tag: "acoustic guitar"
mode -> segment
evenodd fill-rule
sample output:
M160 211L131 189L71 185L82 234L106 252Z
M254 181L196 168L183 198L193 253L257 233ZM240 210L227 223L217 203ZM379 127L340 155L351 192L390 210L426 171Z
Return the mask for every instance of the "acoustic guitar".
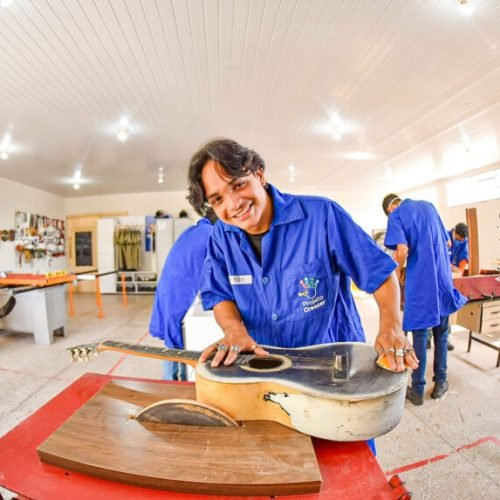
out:
M396 373L385 370L376 364L377 355L371 345L360 343L334 343L302 348L285 348L265 347L270 356L258 356L252 353L241 353L232 366L211 367L210 362L198 363L200 352L171 349L112 341L104 341L100 343L78 346L69 349L74 360L88 359L91 354L108 350L122 353L185 363L194 367L196 375L196 401L217 407L237 421L260 420L271 420L312 436L337 441L352 441L365 440L380 436L392 430L400 421L403 413L407 379L406 372Z

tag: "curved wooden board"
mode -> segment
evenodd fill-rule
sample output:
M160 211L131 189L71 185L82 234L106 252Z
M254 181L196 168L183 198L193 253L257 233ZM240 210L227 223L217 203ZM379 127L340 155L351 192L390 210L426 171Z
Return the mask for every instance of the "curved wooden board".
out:
M266 496L313 493L320 490L321 477L313 447L309 437L272 422L246 422L240 427L211 427L189 426L138 421L134 418L143 407L163 399L174 398L194 398L194 387L186 384L171 385L142 382L115 381L108 384L92 399L73 415L37 449L42 461L74 471L114 481L158 489L214 495Z
M152 422L187 425L210 426L238 426L238 423L229 415L211 405L192 400L184 399L169 399L167 400L162 400L147 406L136 416L137 420L143 422Z

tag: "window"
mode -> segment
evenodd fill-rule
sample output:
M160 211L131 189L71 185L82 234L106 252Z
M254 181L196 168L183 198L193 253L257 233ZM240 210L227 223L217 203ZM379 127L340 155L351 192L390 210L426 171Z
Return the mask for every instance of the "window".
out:
M500 169L496 169L469 177L450 182L446 186L448 206L454 206L500 198Z

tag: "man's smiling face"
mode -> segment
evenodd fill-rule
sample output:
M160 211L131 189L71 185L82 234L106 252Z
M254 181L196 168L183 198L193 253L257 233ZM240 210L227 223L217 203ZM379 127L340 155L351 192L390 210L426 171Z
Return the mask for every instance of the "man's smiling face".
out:
M231 177L227 175L222 167L210 159L203 168L201 177L206 200L214 210L219 219L228 224L236 226L251 234L258 234L266 232L270 228L272 217L272 201L265 188L264 171L260 169L243 177Z

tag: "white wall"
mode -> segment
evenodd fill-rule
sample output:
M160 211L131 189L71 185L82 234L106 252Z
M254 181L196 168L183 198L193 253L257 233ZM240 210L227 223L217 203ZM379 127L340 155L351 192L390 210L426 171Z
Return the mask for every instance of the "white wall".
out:
M446 184L452 179L444 179L409 192L399 193L403 197L408 197L414 199L425 199L434 203L439 212L444 223L448 229L453 228L458 222L462 222L466 223L466 208L477 208L478 227L479 261L480 268L485 269L496 269L495 261L500 260L500 193L497 199L476 203L470 203L458 206L449 207L446 192ZM472 175L485 170L490 170L500 165L496 164L485 169L465 174L464 176ZM427 195L423 197L418 195Z
M298 189L293 191L294 194L301 194L321 196L325 197L334 201L341 205L351 216L357 224L361 226L368 234L372 235L372 230L385 228L387 224L387 219L384 214L381 207L382 198L386 193L381 194L376 192L355 192L311 191L302 191Z
M15 211L19 210L30 213L35 213L49 217L65 220L64 201L62 197L2 178L0 178L0 230L7 229L15 229L14 224ZM62 257L54 258L50 263L47 257L40 259L33 259L28 265L24 261L20 268L15 249L15 242L0 242L0 271L32 272L53 270L66 268L66 259Z
M127 211L129 215L153 215L160 209L173 216L177 216L182 209L186 210L192 218L197 218L189 203L186 198L188 191L173 191L171 192L156 192L93 196L85 197L69 198L65 200L65 204L66 214L70 215L112 212Z

